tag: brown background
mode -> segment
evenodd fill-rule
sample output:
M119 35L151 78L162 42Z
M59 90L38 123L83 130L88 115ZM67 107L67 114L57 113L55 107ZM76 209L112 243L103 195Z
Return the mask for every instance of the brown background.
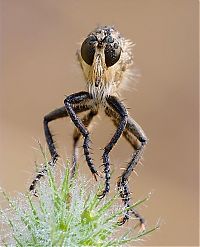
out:
M136 43L134 50L136 68L140 71L141 76L135 90L124 91L123 98L130 109L130 114L142 125L150 140L144 155L143 166L138 165L137 172L140 176L132 175L130 181L131 189L134 193L135 198L142 198L150 192L154 192L146 207L141 206L140 210L146 218L149 225L154 224L160 217L162 225L160 231L147 238L144 244L157 246L168 245L198 245L198 122L198 1L188 0L134 0L90 1L20 0L3 0L2 4L3 24L1 57L3 76L1 85L0 136L0 185L13 194L17 191L26 191L33 176L35 159L41 162L42 158L34 148L38 148L35 138L45 144L42 126L42 121L44 114L63 104L64 96L84 89L84 83L82 75L76 61L75 54L79 41L98 24L114 24L124 36L132 40ZM96 125L92 132L93 143L95 150L95 162L100 165L100 147L104 146L111 136L114 130L109 120L102 115L101 119L96 119ZM73 127L70 121L61 120L51 125L56 134L57 144L60 153L65 157L70 157L71 149L71 138ZM120 170L130 156L132 150L124 140L120 140L119 145L112 151L112 160L114 173L111 179L115 182ZM90 177L87 166L81 158L83 172Z

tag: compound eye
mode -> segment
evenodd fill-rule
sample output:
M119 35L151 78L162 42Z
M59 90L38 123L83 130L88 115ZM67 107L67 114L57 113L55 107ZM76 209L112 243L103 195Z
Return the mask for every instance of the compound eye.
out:
M88 65L92 65L94 57L95 51L95 44L97 40L96 36L92 35L87 38L86 38L82 44L81 49L81 55L83 59Z
M107 67L109 67L113 65L119 60L121 53L121 48L119 44L117 44L119 43L113 40L113 42L106 45L105 50L105 60Z

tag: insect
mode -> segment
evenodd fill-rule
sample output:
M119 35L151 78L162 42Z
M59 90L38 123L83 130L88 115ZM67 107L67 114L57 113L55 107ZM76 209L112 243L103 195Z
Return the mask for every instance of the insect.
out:
M131 48L133 44L121 36L119 32L114 27L108 26L97 27L97 28L88 35L77 52L77 56L85 78L87 90L75 93L65 98L63 106L51 112L45 116L43 121L46 140L52 159L49 165L54 165L59 157L54 142L49 126L50 122L60 118L70 117L75 126L73 137L73 162L72 175L75 171L77 162L77 144L82 134L83 138L83 148L86 161L91 172L97 181L98 172L92 160L90 150L90 135L88 127L93 119L98 113L100 108L104 110L105 114L111 119L116 128L116 130L111 140L104 148L102 157L105 177L105 185L102 193L98 195L101 200L110 190L110 161L109 154L121 136L124 136L126 140L130 143L134 150L132 157L126 168L118 179L117 186L125 208L124 214L119 223L124 224L129 218L132 213L139 219L141 226L144 226L144 219L134 210L130 208L130 194L128 186L128 179L131 173L134 169L139 161L142 155L144 147L147 143L147 139L141 127L130 117L126 108L119 97L121 88L123 88L127 75L130 71L130 67L133 61ZM41 172L39 172L30 187L30 191L35 191L36 183L45 173L48 169L44 168ZM82 119L78 117L78 113L86 112Z

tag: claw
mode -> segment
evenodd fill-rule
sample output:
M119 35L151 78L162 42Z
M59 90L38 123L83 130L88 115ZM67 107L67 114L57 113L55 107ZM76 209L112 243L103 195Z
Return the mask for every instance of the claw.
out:
M139 232L144 232L146 229L146 227L144 223L141 223L140 226L140 228Z
M141 223L141 222L137 224L134 228L135 229L139 226L140 227L139 232L140 233L144 232L146 230L146 226L145 223Z
M123 216L120 218L119 219L117 223L120 227L121 226L127 222L128 220L129 219L125 216Z
M97 176L99 176L97 172L96 172L94 173L93 174L93 175L96 181L98 181L97 178Z
M36 197L38 197L38 195L36 190L32 184L29 188L29 190L31 193L32 194Z
M105 196L107 192L106 191L105 189L102 193L97 195L99 199L103 199Z
M33 194L35 197L39 197L36 190L35 192L34 190Z
M93 175L96 181L97 181L97 176L101 178L103 178L103 176L101 175L102 174L97 171L93 173Z

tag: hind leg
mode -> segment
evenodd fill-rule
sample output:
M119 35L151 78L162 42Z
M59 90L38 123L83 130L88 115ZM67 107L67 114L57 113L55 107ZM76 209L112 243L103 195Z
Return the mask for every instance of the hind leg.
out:
M140 222L142 227L144 227L144 220L142 216L135 210L133 209L129 210L130 204L130 194L128 186L128 179L132 171L133 171L141 157L143 152L144 147L147 143L147 139L142 129L132 118L128 117L127 124L125 130L124 129L123 135L127 141L131 144L134 149L133 157L132 158L128 165L120 177L117 184L118 185L118 189L122 198L125 208L127 208L122 219L121 218L120 224L124 224L129 218L129 216L130 212L134 214L136 218L138 218ZM107 115L107 116L112 117L111 118L113 122L116 127L119 125L119 117L111 108L107 107L105 111Z

